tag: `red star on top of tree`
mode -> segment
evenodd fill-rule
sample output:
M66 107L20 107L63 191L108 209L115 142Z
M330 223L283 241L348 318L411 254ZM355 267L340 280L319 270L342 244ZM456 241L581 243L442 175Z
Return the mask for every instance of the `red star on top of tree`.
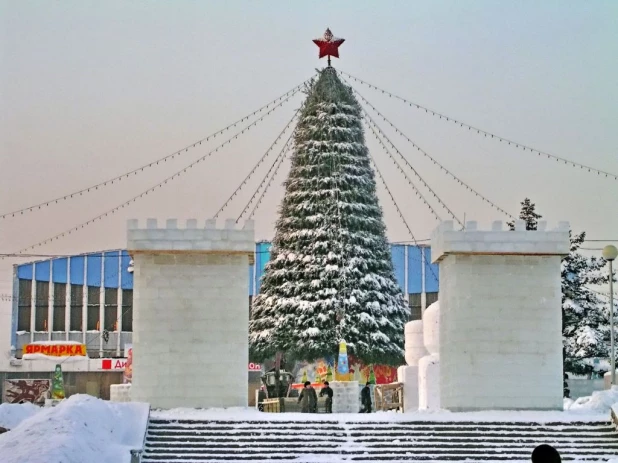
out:
M328 27L322 38L314 39L313 41L319 48L319 58L326 56L328 57L328 63L330 66L330 57L333 56L339 58L338 48L345 40L345 39L334 37L331 31Z

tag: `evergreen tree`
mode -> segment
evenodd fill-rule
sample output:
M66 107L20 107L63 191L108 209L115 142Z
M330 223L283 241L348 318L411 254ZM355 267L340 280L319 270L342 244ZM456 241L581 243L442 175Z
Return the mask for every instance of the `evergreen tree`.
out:
M543 217L535 212L535 204L531 202L530 198L526 198L521 204L520 220L524 220L526 224L526 230L537 230L538 224L538 219ZM510 222L507 222L507 224L511 230L515 230L515 222L514 221Z
M254 300L250 324L250 352L252 360L259 361L274 356L276 352L285 352L288 357L310 361L336 353L340 340L346 340L350 353L367 363L401 364L403 360L404 325L409 315L409 309L395 280L382 212L377 199L375 177L370 164L361 121L361 109L350 88L342 83L333 68L327 67L310 86L295 134L295 150L271 250L272 257L265 270L260 293Z
M607 358L609 354L609 307L593 289L588 286L607 284L608 276L604 268L607 262L600 258L587 258L578 252L585 239L585 231L574 236L570 233L570 254L563 259L561 267L563 340L563 350L564 372L576 374L586 374L592 372L592 358ZM542 216L536 213L535 205L527 197L521 204L520 219L526 221L526 230L536 230ZM509 227L514 231L514 222L510 222Z
M585 232L571 237L571 244L570 253L562 262L562 306L564 350L564 371L576 374L586 374L593 371L592 358L607 358L609 354L609 341L610 337L609 322L609 308L607 302L602 299L597 292L589 288L590 285L604 285L608 283L608 277L605 259L593 257L589 258L582 255L578 251L585 239Z

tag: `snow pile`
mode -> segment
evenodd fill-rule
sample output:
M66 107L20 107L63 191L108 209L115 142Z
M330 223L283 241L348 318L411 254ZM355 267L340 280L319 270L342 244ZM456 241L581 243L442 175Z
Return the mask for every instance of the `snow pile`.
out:
M612 406L618 403L618 386L612 386L611 390L596 391L590 396L579 398L570 404L565 400L565 409L571 412L585 411L590 412L602 412L609 413Z
M141 449L146 428L149 409L148 404L136 403L111 403L86 395L74 395L56 407L44 409L25 420L10 432L0 435L0 453L3 463L51 463L55 462L72 463L111 463L130 463L130 449Z
M0 427L2 427L10 430L15 428L24 420L29 418L41 410L41 408L31 403L17 404L2 403L0 406Z

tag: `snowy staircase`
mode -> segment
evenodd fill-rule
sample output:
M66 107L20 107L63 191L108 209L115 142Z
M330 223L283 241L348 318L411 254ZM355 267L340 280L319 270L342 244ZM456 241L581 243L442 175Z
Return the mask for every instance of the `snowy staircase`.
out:
M181 462L281 461L308 462L363 461L529 461L532 450L541 443L553 444L561 453L563 460L604 461L618 457L618 433L610 421L545 423L467 422L438 422L416 421L405 422L359 421L338 421L326 419L322 421L258 421L168 420L150 418L142 463Z

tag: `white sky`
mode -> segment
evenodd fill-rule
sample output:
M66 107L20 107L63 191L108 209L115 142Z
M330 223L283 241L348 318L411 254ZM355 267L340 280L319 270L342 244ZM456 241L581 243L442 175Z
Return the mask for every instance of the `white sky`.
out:
M0 1L2 55L0 63L1 89L0 214L80 189L162 157L239 119L311 76L315 68L324 66L311 39L322 34L327 26L345 40L334 66L394 93L484 129L559 156L618 174L618 2L612 1L422 1L342 1L338 2L240 1L12 1ZM500 206L516 214L523 197L530 196L550 224L569 219L576 231L587 230L589 238L618 240L618 180L604 179L484 138L356 84L356 88L405 133L449 169ZM126 218L207 218L213 215L259 159L298 107L300 95L224 150L135 204L86 228L34 251L41 254L72 253L124 247ZM183 154L180 158L91 194L15 218L0 219L0 253L12 253L68 229L129 199L202 155L224 138L217 137L214 142ZM481 227L504 217L458 186L391 131L390 138L458 217L481 221ZM368 133L368 144L417 238L427 238L437 223ZM255 217L258 238L270 238L284 179L283 167ZM237 217L278 153L277 149L220 217ZM391 241L411 240L381 185L379 190ZM0 294L11 293L11 266L22 259L0 259ZM586 243L590 247L603 247L604 243ZM447 216L433 201L439 215Z

